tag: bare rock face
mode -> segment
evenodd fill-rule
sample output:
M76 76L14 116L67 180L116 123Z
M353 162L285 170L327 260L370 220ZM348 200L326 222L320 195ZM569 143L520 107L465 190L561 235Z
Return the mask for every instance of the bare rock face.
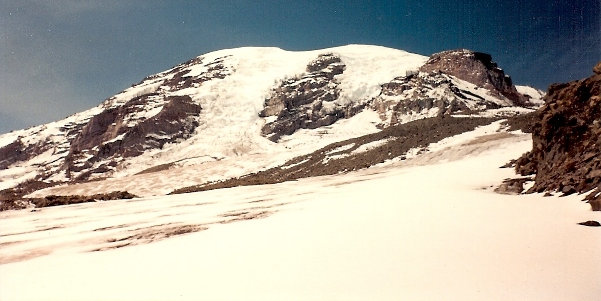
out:
M344 72L346 66L336 54L322 54L308 64L304 75L284 80L281 84L271 91L271 96L265 100L264 108L259 115L266 118L267 122L261 132L272 141L278 141L283 135L290 135L302 128L311 129L332 124L340 119L350 117L367 107L379 113L382 120L380 127L385 127L424 118L455 114L470 114L511 105L526 105L529 98L517 92L510 79L492 60L491 55L467 50L456 50L435 54L418 70L410 70L403 76L399 76L381 86L381 91L379 95L362 104L341 106L336 104L340 92L339 83L336 76ZM461 85L457 79L467 82L480 88L468 88Z
M75 176L79 180L86 179L90 174L106 172L108 167L102 165L92 169L94 163L110 158L115 159L110 162L116 165L120 159L141 155L145 150L159 148L167 143L174 142L179 139L184 139L193 133L198 124L195 118L201 111L200 105L193 102L190 96L170 96L163 99L166 103L156 115L130 126L127 121L127 117L137 110L144 108L143 104L150 98L158 96L150 94L135 98L122 106L106 110L92 118L71 144L71 149L66 161L67 171L69 175L85 170L86 172Z
M258 114L262 117L276 117L271 121L266 123L262 129L262 134L266 136L273 141L277 141L281 136L293 134L297 130L303 128L311 129L329 125L350 114L348 108L336 106L333 102L339 97L340 89L335 76L344 73L345 66L339 57L333 54L322 54L308 64L306 69L307 73L301 76L285 80L271 91L271 96L265 100L264 109Z
M590 77L582 80L567 83L551 85L545 99L545 104L538 112L538 119L533 128L533 149L521 157L516 163L516 171L523 175L536 173L535 185L531 188L530 192L559 191L565 194L582 193L593 190L587 199L591 202L598 198L601 191L601 73L597 73Z
M215 59L214 61L204 64L206 68L204 71L197 75L189 75L190 71L188 67L195 65L202 64L204 59L198 57L190 60L184 63L179 65L172 71L173 75L168 79L164 81L163 85L170 87L171 90L176 90L188 88L200 85L204 82L215 79L223 79L232 74L233 70L224 64L224 60L231 56L226 56Z
M29 157L26 147L19 138L6 146L0 148L0 169L6 169L14 162L27 160Z
M224 79L236 70L226 61L229 56L223 56L208 62L202 57L197 57L177 66L165 73L149 76L133 87L146 85L153 82L161 84L146 92L115 105L115 96L104 102L105 109L74 131L73 137L70 141L69 151L62 168L70 180L88 180L91 175L109 172L126 158L138 156L151 149L160 149L166 144L189 138L199 124L198 117L202 107L188 95L180 96L169 95L169 92L201 86L207 81Z
M489 90L494 96L504 96L510 100L516 105L523 105L527 103L528 98L522 94L518 93L509 76L492 61L492 57L489 54L463 49L440 52L432 55L428 61L419 70L423 72L432 72L439 71L469 82Z

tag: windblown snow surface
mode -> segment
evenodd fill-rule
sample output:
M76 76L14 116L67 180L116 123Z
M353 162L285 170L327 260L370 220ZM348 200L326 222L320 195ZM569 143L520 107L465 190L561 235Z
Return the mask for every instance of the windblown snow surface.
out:
M504 178L515 176L512 170L498 167L531 148L531 136L519 133L498 133L488 126L462 136L432 147L431 151L400 162L389 162L361 171L270 185L241 187L188 194L86 204L0 213L0 300L496 300L598 300L601 295L601 233L599 229L577 225L581 221L600 218L579 196L501 195L492 191Z

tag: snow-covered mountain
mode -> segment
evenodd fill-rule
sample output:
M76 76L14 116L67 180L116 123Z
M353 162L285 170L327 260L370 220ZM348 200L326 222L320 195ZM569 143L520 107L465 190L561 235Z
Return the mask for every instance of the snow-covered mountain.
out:
M93 108L64 120L0 136L0 177L2 209L12 201L15 208L35 204L38 208L0 211L0 300L510 300L598 300L601 293L601 269L599 219L601 195L599 163L601 63L594 68L595 75L585 80L552 86L536 114L524 114L541 105L542 91L517 85L485 54L464 50L448 51L426 57L383 47L354 45L308 52L290 52L273 48L243 48L210 53L148 78ZM588 204L580 201L588 189ZM107 198L117 199L110 202L94 201Z
M489 55L465 50L447 51L429 57L378 46L351 45L314 51L293 52L275 48L241 48L217 51L200 56L168 70L148 77L91 109L71 116L63 120L0 136L0 189L18 188L22 192L37 196L52 194L90 194L124 190L141 196L163 194L183 187L236 177L279 166L296 157L307 154L333 143L380 132L389 127L429 117L444 116L505 116L526 112L539 104L542 92L526 87L514 87L509 77L494 63Z

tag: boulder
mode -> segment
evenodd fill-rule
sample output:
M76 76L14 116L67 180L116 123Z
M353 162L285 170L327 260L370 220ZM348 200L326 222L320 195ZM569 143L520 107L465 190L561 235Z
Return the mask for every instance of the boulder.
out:
M591 220L589 221L578 223L580 225L592 227L600 227L601 225L598 221L593 221Z

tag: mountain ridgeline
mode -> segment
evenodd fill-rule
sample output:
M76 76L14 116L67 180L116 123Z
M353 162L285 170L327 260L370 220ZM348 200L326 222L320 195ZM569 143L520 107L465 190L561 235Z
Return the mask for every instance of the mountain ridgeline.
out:
M208 53L145 79L93 108L59 121L0 136L0 180L3 197L40 197L50 194L92 194L126 190L138 195L164 194L179 188L244 176L291 162L334 143L370 135L422 119L469 116L490 121L533 111L541 104L542 92L526 87L516 87L490 55L463 49L441 52L428 57L378 46L350 45L316 51L290 52L275 48L239 48ZM443 139L439 134L436 139L424 138L418 145ZM458 130L440 130L456 135ZM469 129L482 122L471 122ZM346 170L358 168L347 165ZM395 137L396 144L403 139Z

